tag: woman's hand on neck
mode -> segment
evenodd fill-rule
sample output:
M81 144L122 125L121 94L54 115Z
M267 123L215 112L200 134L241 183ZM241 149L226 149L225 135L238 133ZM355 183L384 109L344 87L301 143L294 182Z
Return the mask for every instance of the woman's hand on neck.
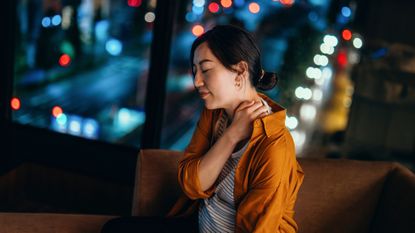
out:
M246 95L242 96L237 100L233 103L231 107L225 108L225 110L228 116L228 121L229 125L231 123L233 119L234 113L238 106L245 101L249 101L247 102L254 101L259 101L262 99L254 88L252 91L246 93Z

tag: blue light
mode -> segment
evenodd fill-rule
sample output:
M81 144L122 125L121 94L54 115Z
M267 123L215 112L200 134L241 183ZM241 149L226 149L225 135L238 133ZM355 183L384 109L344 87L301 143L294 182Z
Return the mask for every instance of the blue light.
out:
M242 7L245 3L245 1L243 0L234 0L234 5L237 7Z
M341 12L344 17L350 17L351 15L351 9L348 7L344 6L343 8L342 6Z
M115 39L110 39L106 44L106 49L108 53L114 56L117 56L121 54L122 50L122 44L119 40Z
M199 14L199 15L203 13L204 9L204 7L193 6L192 9L192 10L195 14Z
M46 28L47 27L49 27L51 23L51 19L48 17L44 17L42 20L42 26Z
M62 126L66 125L67 121L67 117L63 112L61 115L60 113L56 119L56 122L61 126Z
M309 20L313 22L316 22L318 19L318 14L315 12L310 12L308 15Z
M196 15L192 12L188 12L185 17L187 19L185 20L191 23L196 21Z
M55 16L54 15L52 19L52 23L54 26L58 26L62 21L62 19L60 15L56 15Z
M84 119L83 123L82 132L83 136L88 137L86 138L91 138L96 139L98 136L98 130L99 126L96 120L92 119Z

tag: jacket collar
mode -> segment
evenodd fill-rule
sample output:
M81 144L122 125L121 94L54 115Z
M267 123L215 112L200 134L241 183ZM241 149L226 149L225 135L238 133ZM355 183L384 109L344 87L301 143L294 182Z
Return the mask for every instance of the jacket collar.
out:
M280 105L275 102L270 98L264 94L258 91L258 95L266 101L271 108L273 113L270 114L266 116L255 120L254 123L254 129L257 128L253 133L256 134L265 131L267 137L271 137L270 136L275 134L283 128L285 128L286 113L286 109ZM259 129L263 129L261 130L257 130ZM252 135L255 136L257 135Z

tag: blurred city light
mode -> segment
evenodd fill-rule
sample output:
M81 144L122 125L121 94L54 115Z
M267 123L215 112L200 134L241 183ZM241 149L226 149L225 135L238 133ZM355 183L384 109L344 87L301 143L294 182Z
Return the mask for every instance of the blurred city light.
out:
M363 42L362 39L361 39L358 37L357 37L353 39L353 46L358 49L359 49L363 46Z
M142 0L128 0L128 6L133 7L138 7L142 4Z
M144 17L145 21L149 23L150 23L154 22L155 18L155 14L152 12L147 12Z
M347 41L351 39L352 37L352 32L350 30L346 29L345 28L342 32L342 38Z
M51 19L49 17L45 17L41 20L43 21L41 22L43 27L45 27L45 28L50 26L51 24Z
M305 121L311 121L315 119L317 111L315 106L305 103L307 104L303 104L300 108L300 117Z
M311 79L319 79L321 77L322 73L322 72L319 68L309 67L308 67L306 71L306 76Z
M220 9L219 4L218 4L214 2L213 2L209 4L208 8L211 13L217 13L219 10Z
M293 116L291 117L287 115L285 123L287 127L291 130L295 129L298 125L298 121L297 118Z
M105 47L108 53L114 56L117 56L121 54L122 50L122 44L119 40L115 39L111 39L109 40L108 40Z
M62 115L63 111L61 107L57 106L56 106L55 107L54 106L52 110L52 114L54 117L58 117L61 113Z
M342 6L341 12L344 17L350 17L351 15L351 9L348 7L344 6L343 8Z
M314 56L313 60L316 65L325 66L327 65L329 61L327 56L318 54Z
M63 67L65 67L69 65L71 61L71 59L69 55L65 54L64 54L60 56L59 61L59 65Z
M248 8L251 13L255 14L259 12L260 11L260 7L258 3L254 2L253 2L249 4Z
M55 26L57 26L61 24L62 20L61 16L60 15L57 15L53 16L52 20L52 24Z
M224 8L228 8L232 6L232 1L230 0L221 0L221 2L220 0L221 4Z
M78 116L74 115L70 115L68 121L69 127L68 131L70 134L77 135L81 135L81 128L82 118Z
M194 25L192 29L192 31L193 35L198 36L202 35L204 33L204 29L203 26L202 26L198 24L196 25Z
M82 131L82 135L88 138L95 139L99 138L98 137L99 126L97 121L93 119L84 119L83 122Z
M16 111L20 109L21 105L20 99L15 97L11 99L11 108Z
M312 95L312 91L308 88L298 87L295 90L295 94L297 98L302 99L308 100L311 99Z
M330 35L325 35L323 39L324 43L332 47L334 47L338 44L338 40L336 36Z

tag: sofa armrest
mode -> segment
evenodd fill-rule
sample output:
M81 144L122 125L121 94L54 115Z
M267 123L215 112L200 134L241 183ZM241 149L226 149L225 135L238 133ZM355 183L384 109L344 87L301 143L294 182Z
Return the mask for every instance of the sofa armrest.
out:
M1 232L10 233L99 233L103 225L110 219L117 217L118 216L98 215L66 214L35 213L8 213L2 212L0 215L0 226Z
M391 232L408 233L414 232L415 226L415 199L414 201L415 193L415 175L412 171L400 164L395 162L395 166L390 172L388 176L382 193L379 202L372 224L371 232L375 233L387 233Z

